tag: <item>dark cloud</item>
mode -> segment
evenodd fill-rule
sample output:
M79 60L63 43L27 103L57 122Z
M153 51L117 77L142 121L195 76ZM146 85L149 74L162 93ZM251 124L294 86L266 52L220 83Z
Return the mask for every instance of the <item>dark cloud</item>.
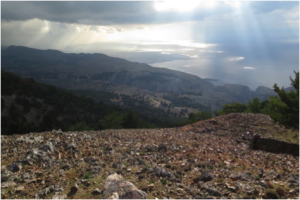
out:
M235 7L225 2L218 2L212 9L201 5L189 12L176 12L172 11L156 12L153 1L108 2L77 2L67 1L45 2L15 2L3 1L1 5L1 17L2 21L1 34L2 45L20 45L43 49L52 48L67 52L77 52L91 53L100 52L134 61L150 63L158 67L164 67L191 73L204 78L215 78L228 83L236 83L248 85L253 89L260 85L271 87L276 82L280 85L289 86L289 76L293 75L293 70L298 70L299 66L299 2L256 1L240 2L240 7ZM106 41L105 38L115 33L121 38ZM214 46L198 47L191 44L214 44ZM182 45L185 41L190 41L189 46ZM146 26L146 31L135 31ZM185 48L194 50L181 51ZM166 26L162 23L171 23ZM154 48L156 52L151 52Z
M154 1L99 1L84 2L72 1L25 2L3 1L1 4L1 14L2 20L25 20L37 18L39 19L60 22L90 24L98 25L119 24L133 24L162 23L179 22L195 20L202 20L217 13L219 14L231 12L234 8L223 2L219 2L213 8L209 9L200 5L191 12L172 12L174 11L157 12L154 7ZM290 9L296 6L299 6L299 2L240 2L242 6L245 6L257 12L270 12L277 9Z
M153 7L153 2L114 2L116 1L108 2L80 2L66 1L60 2L56 1L46 2L8 2L2 2L1 12L2 10L2 20L26 20L35 18L47 20L51 21L71 23L78 23L83 20L90 21L90 23L98 24L117 23L134 23L140 20L139 16L154 12Z

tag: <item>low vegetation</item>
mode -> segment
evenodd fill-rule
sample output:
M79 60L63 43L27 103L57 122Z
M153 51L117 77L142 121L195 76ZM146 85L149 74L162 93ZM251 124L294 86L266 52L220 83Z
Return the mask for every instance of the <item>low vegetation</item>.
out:
M259 98L255 98L251 101L249 101L247 105L239 103L227 104L224 105L222 110L218 111L214 111L217 116L235 112L242 113L262 113L270 116L274 121L287 127L294 128L299 130L299 72L295 72L295 77L293 80L290 76L291 84L295 89L287 93L282 87L281 89L274 83L274 90L279 96L270 96L268 100L260 102Z
M64 91L55 87L35 82L33 78L22 78L11 73L2 70L1 73L1 133L8 134L18 133L19 134L33 132L48 131L54 129L58 129L74 131L91 130L95 130L110 128L138 128L142 127L147 128L157 127L151 121L151 116L147 118L141 117L136 113L118 106L107 105L101 102L96 102L90 98L85 96L77 96L69 92Z

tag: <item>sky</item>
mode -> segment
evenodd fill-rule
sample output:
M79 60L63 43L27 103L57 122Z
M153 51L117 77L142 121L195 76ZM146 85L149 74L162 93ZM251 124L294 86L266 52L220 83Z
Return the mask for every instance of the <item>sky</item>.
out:
M248 85L253 91L259 86L273 87L274 83L286 87L290 86L290 76L294 77L294 70L299 71L299 1L215 1L171 0L167 1L91 1L84 2L74 1L35 1L27 2L1 1L1 45L7 46L12 45L26 46L39 49L54 49L69 53L103 53L111 56L123 58L132 61L146 63L152 66L173 69L196 75L202 78L208 78L219 79L215 84L235 84Z

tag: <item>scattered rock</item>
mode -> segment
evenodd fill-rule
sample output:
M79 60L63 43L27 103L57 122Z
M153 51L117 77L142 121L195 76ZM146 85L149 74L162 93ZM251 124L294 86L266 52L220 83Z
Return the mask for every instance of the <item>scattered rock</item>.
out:
M105 192L104 190L103 197L104 199L109 198L113 197L111 196L117 197L121 199L147 199L147 194L139 189L131 183L127 181L126 181L119 175L115 173L114 173L110 175L109 175L106 180L104 184Z
M97 189L99 188L95 188L92 193L94 195L102 194L103 192L104 191Z
M85 162L90 164L94 166L99 166L99 160L100 159L91 157L88 157L84 158L84 160Z
M8 170L12 172L17 172L21 170L22 168L22 162L18 161L14 161L12 164L7 167L7 171Z
M77 149L77 145L74 143L72 143L68 145L66 149L67 150L71 150L76 151Z
M29 136L22 136L16 140L16 142L20 142L33 143L41 142L45 139L44 138L43 136L35 136L37 137Z
M53 194L55 195L51 198L54 199L63 199L67 198L67 195L63 194Z
M277 193L273 190L267 190L265 194L265 198L268 199L279 199L279 197Z
M160 144L158 148L158 151L162 153L167 153L167 146L164 144Z
M50 142L47 142L46 144L39 148L39 150L49 153L47 152L53 152L55 149L54 145Z
M207 183L203 185L203 189L204 189L211 195L220 197L223 195L214 187L213 187L211 183Z
M199 181L207 182L213 180L214 176L213 174L207 171L203 171L200 176L199 176L195 178L194 177L194 182L197 183Z
M70 191L67 195L67 197L70 197L75 195L78 191L78 185L76 184L70 188Z
M167 177L171 177L172 175L172 173L167 171L163 168L158 167L154 167L156 168L153 168L153 172L156 176Z
M8 187L17 185L14 181L11 181L7 182L1 183L1 188L8 188Z
M20 192L24 190L26 188L22 185L21 185L16 188L15 189L16 192Z
M108 178L112 169L119 174L128 175L139 190L138 195L145 196L142 191L151 191L151 196L158 198L187 198L202 198L206 199L219 198L233 199L246 198L273 198L271 194L266 194L266 189L271 188L281 198L291 199L299 197L299 185L298 158L291 155L278 154L248 149L248 141L240 137L241 132L245 137L247 132L255 132L246 127L253 121L239 121L240 128L232 127L237 122L233 122L227 117L234 117L236 121L242 118L239 114L224 116L224 122L217 119L219 128L209 127L215 133L199 134L197 130L201 131L203 127L197 128L203 121L196 123L193 130L187 132L180 128L158 130L116 130L73 132L63 133L59 135L55 132L38 133L6 136L1 143L1 161L5 163L1 167L1 197L10 199L43 198L61 199L82 197L86 195L98 195L93 198L103 198L103 192L106 190L102 181ZM121 189L109 193L107 198L122 198L127 191L134 187L130 183L128 187L126 180L114 182L122 185ZM22 141L21 137L34 138L39 137L43 135L43 143ZM55 183L61 184L67 191L69 196L62 194L63 188ZM259 131L266 132L265 127L260 125ZM71 188L74 183L78 184L75 189ZM236 138L240 140L240 145L235 142ZM264 165L263 169L259 167L262 162ZM112 156L109 151L116 151ZM211 127L215 124L207 122ZM130 173L125 171L131 169ZM195 175L199 175L194 180ZM159 146L155 145L158 141Z
M60 193L63 191L62 186L60 185L52 185L50 186L45 188L39 191L34 195L35 199L39 199L44 197L51 192Z
M149 190L152 191L154 188L154 184L152 183L148 185Z

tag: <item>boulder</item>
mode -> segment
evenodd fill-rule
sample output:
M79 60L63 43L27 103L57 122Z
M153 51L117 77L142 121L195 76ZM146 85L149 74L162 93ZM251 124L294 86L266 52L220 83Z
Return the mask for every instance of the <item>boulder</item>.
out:
M194 181L195 182L201 181L206 182L213 180L214 176L213 174L206 171L203 171L201 175L195 178Z
M220 197L223 195L210 183L206 183L202 188L207 191L210 195L214 196L218 196Z
M103 194L103 198L106 199L119 199L117 198L124 199L147 199L147 194L143 191L139 190L136 186L129 182L124 180L121 175L116 174L118 173L114 173L110 175L109 175L106 180L104 184L104 188L105 190Z
M8 170L12 172L17 172L21 170L22 168L22 162L18 161L14 161L12 164L7 167L7 171Z
M160 144L158 148L158 151L162 153L166 153L167 151L167 146L164 144Z
M46 144L37 149L33 149L29 151L24 155L22 159L22 163L31 165L36 164L42 164L42 167L47 168L53 167L55 163L54 162L55 159L49 156L49 153L53 152L58 153L59 153L51 142L47 142Z
M169 178L172 177L172 173L167 171L163 168L157 167L156 166L153 170L153 172L156 176L160 176Z
M49 153L47 152L51 152L55 151L55 147L54 146L51 142L47 142L46 144L39 148L39 150L43 151Z

